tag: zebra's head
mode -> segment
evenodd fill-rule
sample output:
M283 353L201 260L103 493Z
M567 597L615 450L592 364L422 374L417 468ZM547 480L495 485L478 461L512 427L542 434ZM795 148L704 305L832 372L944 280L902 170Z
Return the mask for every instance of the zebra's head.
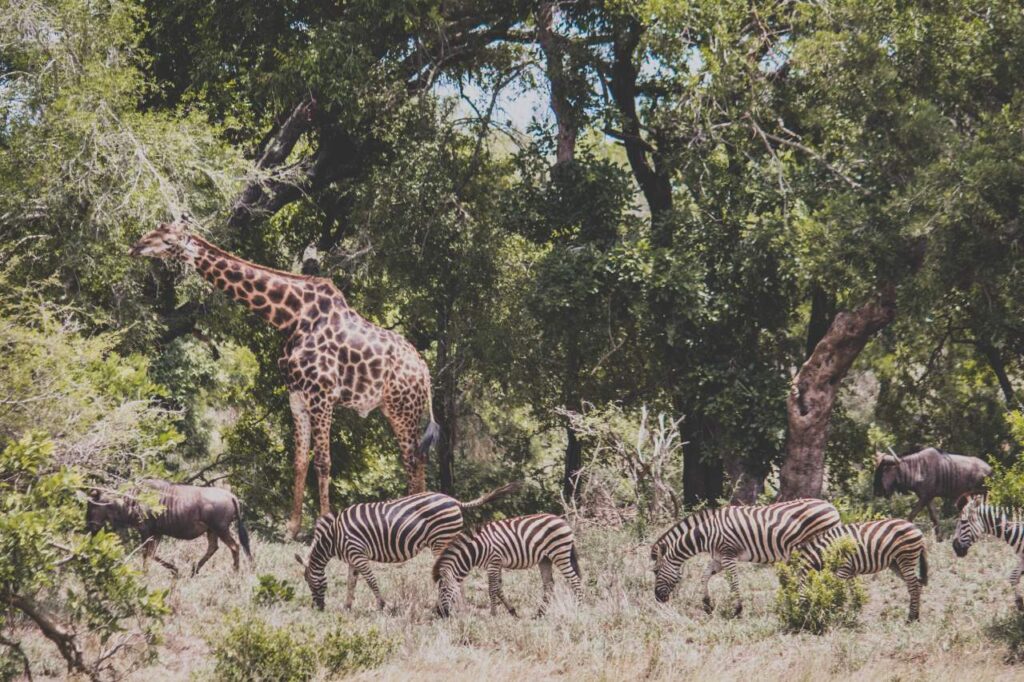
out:
M651 559L654 563L655 585L655 597L658 602L667 602L680 579L683 562L698 552L703 531L693 521L694 517L689 517L668 531L651 546Z
M340 530L333 514L328 514L319 518L316 524L308 558L304 560L297 552L294 557L304 567L304 578L311 592L314 607L320 610L324 610L327 585L326 566L331 559L337 552L340 546Z
M450 614L462 581L472 568L475 563L477 552L476 542L472 535L462 533L450 542L435 562L432 571L432 577L438 588L438 600L434 613L446 619Z
M952 544L955 554L959 557L964 557L972 545L984 532L980 511L984 501L983 496L974 496L969 498L960 513L955 530Z

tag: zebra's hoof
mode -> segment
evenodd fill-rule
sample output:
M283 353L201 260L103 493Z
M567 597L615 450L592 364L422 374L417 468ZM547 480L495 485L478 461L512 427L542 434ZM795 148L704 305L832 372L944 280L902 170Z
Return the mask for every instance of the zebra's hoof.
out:
M378 602L377 607L379 611L385 611L386 607L386 603L382 600Z
M743 605L741 604L737 604L734 606L733 615L735 617L739 617L742 613L743 609Z
M1020 611L1024 611L1024 597L1016 597L1015 602L1016 608Z
M514 608L509 608L508 610L510 615L515 618L518 618L518 614Z
M708 614L713 613L714 608L710 598L704 598L702 603L704 611Z

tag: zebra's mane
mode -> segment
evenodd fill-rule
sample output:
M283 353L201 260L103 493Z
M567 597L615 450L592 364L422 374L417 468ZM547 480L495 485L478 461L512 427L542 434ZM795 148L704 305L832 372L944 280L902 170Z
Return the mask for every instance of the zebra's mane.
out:
M662 546L668 542L671 536L676 536L685 528L690 528L697 523L704 520L708 517L718 513L721 509L704 508L693 513L677 522L662 533L652 545L652 547L658 547Z
M438 556L434 562L431 573L433 582L438 583L440 580L440 569L443 562L455 553L456 548L470 544L476 537L476 528L469 528L460 533L449 542Z

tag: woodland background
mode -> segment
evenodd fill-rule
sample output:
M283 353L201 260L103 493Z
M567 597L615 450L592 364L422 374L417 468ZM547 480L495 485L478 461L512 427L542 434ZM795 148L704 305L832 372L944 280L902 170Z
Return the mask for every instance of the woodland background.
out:
M516 477L529 485L504 511L555 510L599 497L620 510L667 489L676 506L814 493L865 501L875 451L937 447L1013 465L1021 449L1024 306L1019 290L1024 242L1024 12L1018 2L847 0L808 2L625 0L559 2L398 0L12 0L0 16L0 464L0 641L18 600L68 590L59 607L97 633L126 618L149 618L167 607L124 568L116 542L82 537L82 489L95 481L117 486L145 474L232 486L265 538L280 537L290 488L291 422L276 362L282 341L273 330L178 266L126 257L131 242L158 223L188 212L213 242L257 263L334 278L356 311L411 340L431 366L442 440L430 457L428 485L463 498ZM332 437L335 508L404 491L395 444L383 418L338 411ZM653 476L644 443L670 436Z

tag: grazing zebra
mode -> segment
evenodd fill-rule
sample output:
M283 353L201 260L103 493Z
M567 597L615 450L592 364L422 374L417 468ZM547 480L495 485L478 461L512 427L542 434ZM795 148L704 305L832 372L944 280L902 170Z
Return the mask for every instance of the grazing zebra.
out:
M428 545L436 557L463 528L463 510L478 507L518 489L521 484L514 482L492 491L470 502L462 502L444 494L427 492L384 502L354 504L337 515L331 513L321 516L316 523L308 559L296 553L295 557L304 567L305 579L312 593L314 607L323 609L327 583L325 566L335 556L349 565L348 589L344 608L351 609L358 577L363 576L376 598L379 610L385 607L376 578L370 569L369 562L398 563L409 560Z
M903 578L910 595L908 620L915 621L919 616L921 585L927 585L928 569L923 534L913 523L902 519L887 519L883 520L838 525L816 536L797 548L802 555L802 567L805 572L810 569L821 570L823 563L823 555L828 546L839 538L848 537L854 541L856 549L853 555L836 570L836 576L842 579L849 579L855 576L875 573L891 568Z
M439 596L436 613L444 617L449 616L455 595L462 581L475 566L485 567L487 571L492 615L496 615L499 601L514 617L517 613L502 594L502 569L523 569L539 566L543 584L542 604L537 615L543 615L553 588L552 564L557 567L571 587L578 605L582 598L581 572L579 567L572 529L564 519L550 514L535 514L506 519L486 524L473 533L463 533L453 540L435 562L433 569L433 580L438 584Z
M989 505L985 496L975 496L968 499L961 512L954 534L953 549L958 557L964 557L972 545L984 534L992 535L1007 542L1018 555L1018 562L1010 576L1010 582L1014 590L1015 604L1018 610L1024 610L1024 598L1021 594L1019 585L1021 577L1024 572L1024 519L1020 509L1010 509Z
M239 570L239 543L251 562L252 557L248 533L242 518L240 502L231 492L220 488L176 484L157 479L148 479L141 482L140 488L158 494L163 511L155 513L145 508L134 495L119 496L92 489L87 496L86 527L91 534L96 534L102 527L109 525L116 529L130 528L139 532L143 543L143 570L151 557L178 577L178 568L172 563L155 555L162 537L191 540L206 534L208 543L206 554L193 566L191 574L195 575L218 549L218 539L224 542L232 553L234 569ZM237 523L239 542L231 535L230 524Z
M735 562L772 563L786 559L794 548L818 534L840 523L839 513L830 503L816 499L802 499L761 506L734 506L698 511L669 529L651 546L651 558L655 563L655 597L660 602L667 601L680 578L682 563L698 553L707 552L711 554L711 561L703 575L704 609L710 613L713 609L708 586L711 577L724 568L734 600L734 609L737 616L742 610Z

